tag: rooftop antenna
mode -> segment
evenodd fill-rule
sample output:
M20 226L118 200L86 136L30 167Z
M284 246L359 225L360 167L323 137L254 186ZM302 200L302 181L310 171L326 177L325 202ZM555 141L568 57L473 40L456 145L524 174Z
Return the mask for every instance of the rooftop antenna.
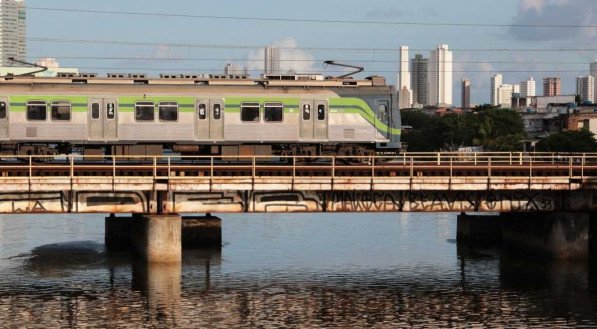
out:
M13 76L23 76L30 75L32 76L38 73L44 72L48 70L48 67L37 64L19 60L13 57L9 57L8 59L13 62L15 62L21 64L32 66L38 68L40 68L40 70L29 72L22 73L18 74L13 74Z
M364 69L363 67L345 64L339 63L334 62L336 61L330 60L326 60L328 61L324 61L324 63L327 67L327 65L332 65L336 66L352 68L356 70L357 71L351 72L334 78L345 78L350 76L361 72L365 70Z

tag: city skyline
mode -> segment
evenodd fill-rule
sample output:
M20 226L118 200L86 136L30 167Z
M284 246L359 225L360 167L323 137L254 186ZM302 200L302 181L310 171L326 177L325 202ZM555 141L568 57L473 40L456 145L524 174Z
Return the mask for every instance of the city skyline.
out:
M594 27L585 27L582 23L597 12L593 1L579 0L572 4L561 1L508 0L491 3L472 3L462 0L446 3L429 4L414 2L399 4L386 0L373 3L353 1L326 1L324 5L308 0L299 6L267 0L261 3L269 8L266 16L255 6L248 3L236 3L181 0L169 5L155 0L149 0L142 3L108 1L91 3L56 0L50 5L42 0L28 0L28 59L34 61L41 57L55 57L66 67L79 67L84 71L101 73L110 71L143 72L155 75L165 72L221 73L227 63L247 68L251 76L263 71L264 46L269 46L292 49L284 56L283 70L292 69L297 72L320 72L325 75L333 75L340 69L323 67L323 60L335 60L365 67L365 72L359 76L383 75L390 83L396 84L399 44L409 44L409 52L426 54L438 44L449 44L453 53L453 82L466 77L473 81L471 95L479 103L488 103L489 76L502 72L507 81L519 81L533 75L538 80L548 76L560 76L563 94L575 93L575 78L587 74L587 64L597 59L597 51L590 46L597 38ZM456 8L467 8L468 13L483 13L483 19L462 19L462 13ZM551 17L557 17L557 24L569 27L550 27ZM452 99L459 99L460 88L453 88ZM69 21L68 28L62 24L47 24L52 21ZM541 23L545 27L533 27ZM313 12L315 6L321 10Z
M27 61L26 32L26 21L25 0L0 0L0 67L5 66L18 66L22 65L9 59L14 57L16 60Z

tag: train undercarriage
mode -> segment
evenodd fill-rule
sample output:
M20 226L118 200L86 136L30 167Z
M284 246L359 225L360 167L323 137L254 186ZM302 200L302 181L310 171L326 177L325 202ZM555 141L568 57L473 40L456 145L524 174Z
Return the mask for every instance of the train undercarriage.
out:
M220 156L224 157L253 156L303 156L307 157L320 156L335 156L360 157L378 155L395 155L399 153L399 149L376 148L376 144L311 144L307 143L245 144L227 144L223 145L199 144L113 144L103 145L56 143L12 143L0 145L0 155L53 156L72 154L79 154L93 156L113 155L120 156L155 156L165 154L179 154L185 156Z

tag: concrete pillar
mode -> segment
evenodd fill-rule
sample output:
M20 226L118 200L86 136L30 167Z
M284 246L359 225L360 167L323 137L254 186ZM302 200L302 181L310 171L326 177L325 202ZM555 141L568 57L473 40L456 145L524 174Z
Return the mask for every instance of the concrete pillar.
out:
M146 261L151 262L180 262L182 258L181 233L181 216L177 214L160 215L152 214L133 214L133 235L133 250Z
M221 219L209 214L203 217L182 217L182 244L184 248L203 248L210 247L221 248L222 244L222 236Z
M117 217L112 214L110 216L105 218L105 244L106 250L111 251L120 251L127 250L131 247L132 231L132 217Z
M589 213L508 213L502 215L502 240L504 248L514 251L536 254L556 259L589 259Z
M468 215L462 212L457 218L457 241L460 243L464 243L470 246L487 247L501 246L502 232L500 216L482 215Z

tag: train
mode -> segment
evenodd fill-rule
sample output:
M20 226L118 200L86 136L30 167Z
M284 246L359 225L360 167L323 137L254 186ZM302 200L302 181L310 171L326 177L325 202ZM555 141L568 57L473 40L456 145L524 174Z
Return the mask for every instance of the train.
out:
M167 151L188 155L234 156L239 155L340 155L363 156L375 154L394 154L400 151L401 120L394 86L388 85L383 77L374 76L359 80L351 78L325 78L320 75L270 75L253 78L242 76L164 75L152 79L144 74L109 74L102 78L96 74L66 74L56 77L8 76L0 77L0 154L5 155L56 155L73 153L95 155L160 155Z

